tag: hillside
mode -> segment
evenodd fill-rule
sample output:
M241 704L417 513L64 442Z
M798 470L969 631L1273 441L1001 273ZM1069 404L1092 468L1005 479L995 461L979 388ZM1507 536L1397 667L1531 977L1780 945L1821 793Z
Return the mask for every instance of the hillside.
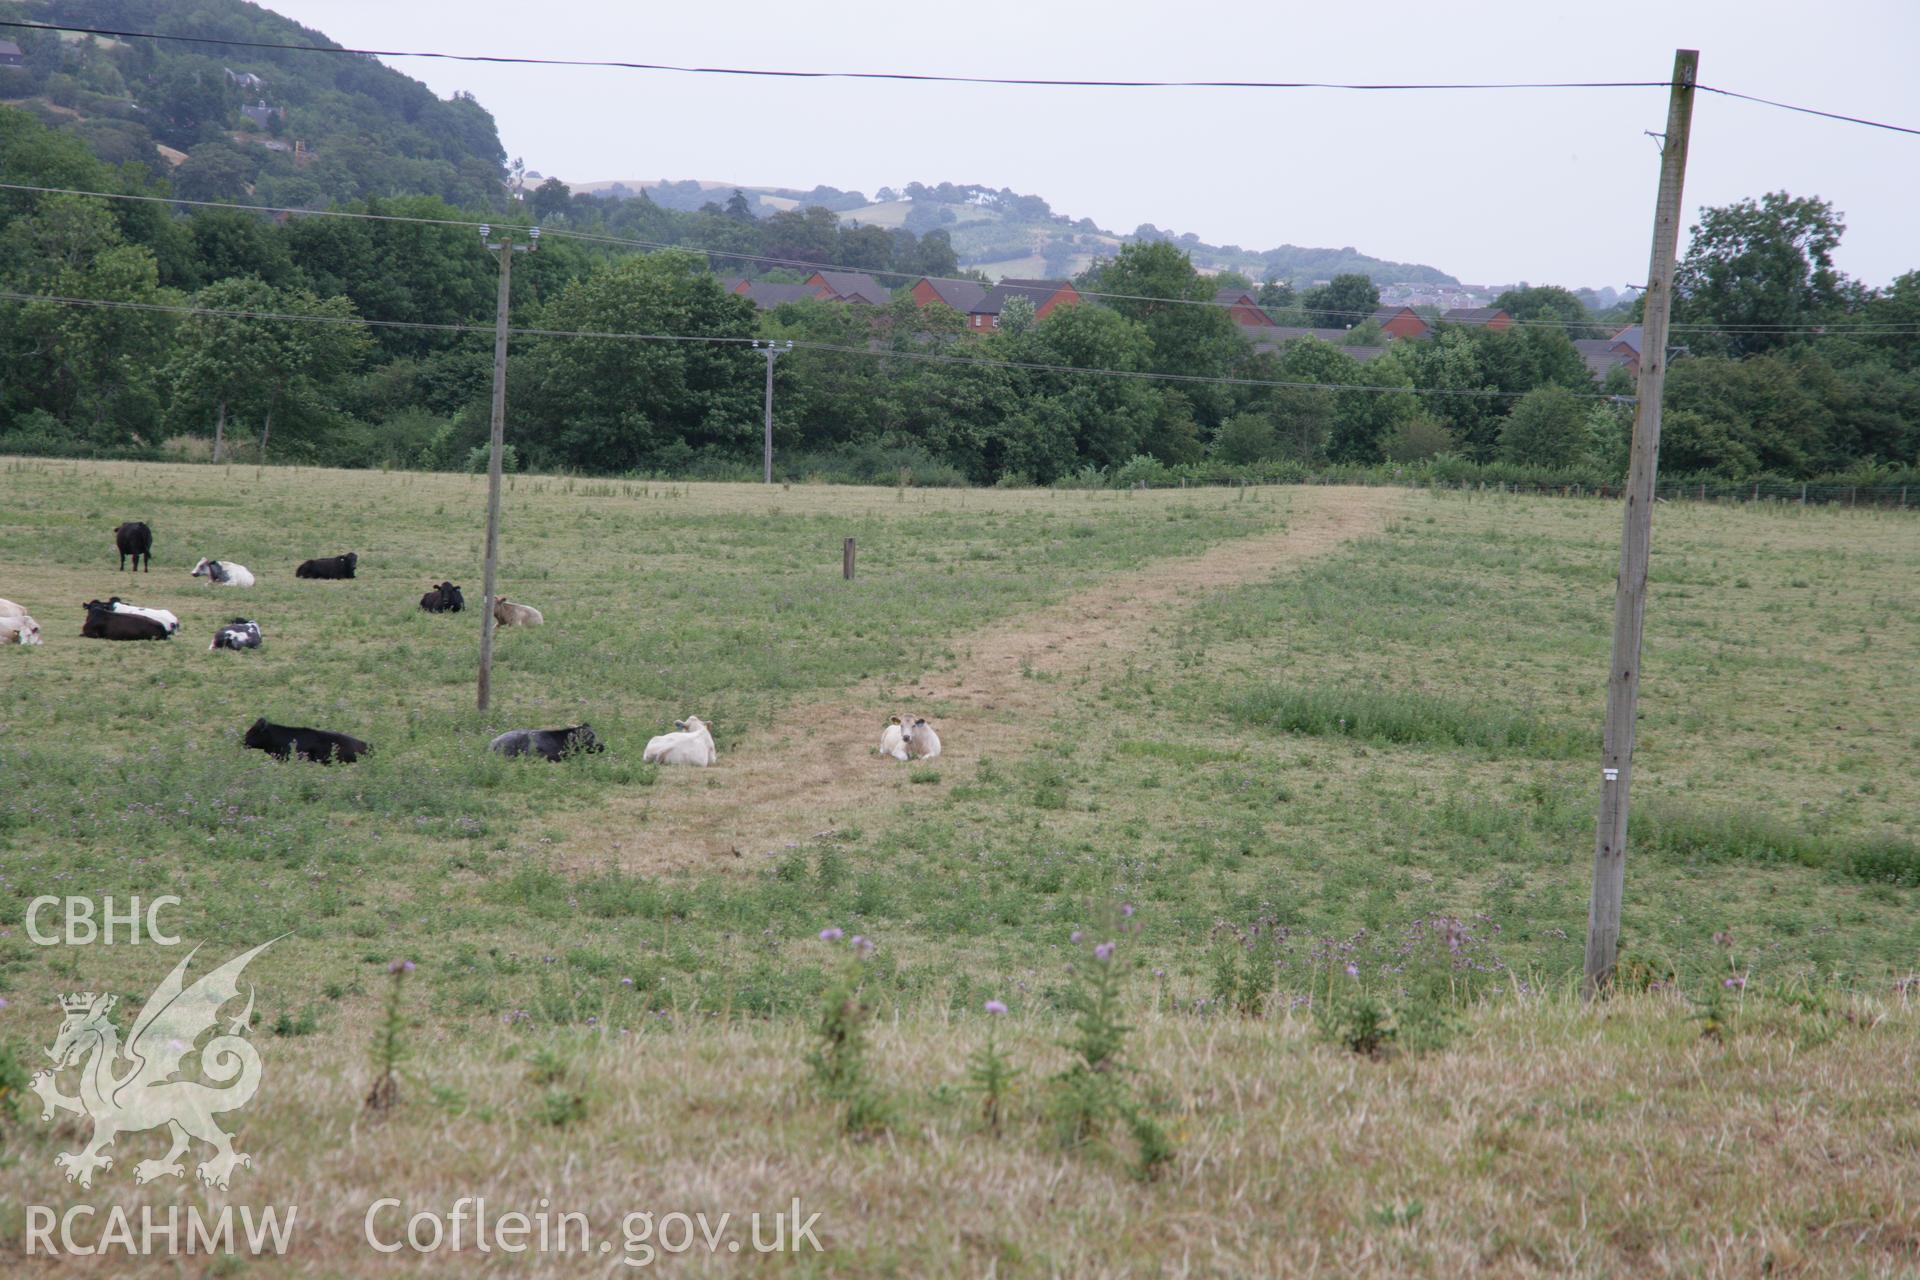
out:
M1381 260L1349 247L1336 249L1281 245L1264 251L1208 244L1192 233L1179 234L1144 223L1130 233L1117 233L1055 211L1044 198L976 185L910 183L899 189L883 187L872 197L820 185L809 191L702 180L633 180L574 183L571 190L617 197L645 193L657 206L690 213L710 202L724 201L735 188L747 195L757 217L810 205L827 208L846 222L889 229L903 227L918 234L937 229L947 231L961 266L978 268L995 277L1058 277L1075 275L1097 258L1112 256L1124 242L1164 240L1176 244L1204 271L1237 270L1256 281L1278 279L1306 285L1344 273L1366 274L1381 286L1459 286L1458 279L1434 267Z
M423 84L372 59L232 48L171 41L124 42L14 28L4 34L23 48L22 66L0 68L0 101L34 111L44 122L82 137L107 163L140 165L187 198L244 199L279 205L311 205L376 196L429 194L463 206L501 205L505 157L492 116L468 95L440 100ZM339 47L324 35L243 0L197 0L190 14L166 0L0 0L0 16L13 19Z

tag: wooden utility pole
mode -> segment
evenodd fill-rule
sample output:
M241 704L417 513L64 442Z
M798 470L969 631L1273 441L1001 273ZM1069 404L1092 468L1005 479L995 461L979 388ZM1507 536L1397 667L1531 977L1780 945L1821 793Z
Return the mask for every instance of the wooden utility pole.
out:
M484 561L482 627L476 706L483 711L489 709L493 642L495 626L494 612L503 451L511 264L513 253L537 249L538 228L533 228L527 245L515 245L510 235L503 234L498 243L486 241L486 247L500 254L497 302L491 418L487 524ZM480 230L484 242L491 228L483 224Z
M763 482L768 485L773 484L773 416L774 364L779 355L790 353L794 344L790 339L782 345L772 340L754 340L753 345L766 359L765 388L763 406L764 443L763 456Z
M1668 328L1698 56L1697 50L1677 50L1675 58L1656 209L1648 286L1644 296L1642 355L1625 506L1603 745L1602 781L1585 957L1584 995L1591 1000L1612 980L1616 961L1622 908L1631 774L1661 420Z

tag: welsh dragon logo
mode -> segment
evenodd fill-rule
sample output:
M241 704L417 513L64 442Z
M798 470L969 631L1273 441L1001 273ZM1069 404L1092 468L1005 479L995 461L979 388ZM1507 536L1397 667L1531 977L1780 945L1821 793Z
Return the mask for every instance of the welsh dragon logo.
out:
M183 959L149 998L123 1044L108 1016L118 997L89 992L61 997L66 1016L49 1056L56 1066L36 1074L30 1085L44 1103L43 1121L61 1110L92 1118L93 1137L80 1151L55 1156L68 1181L89 1189L95 1169L112 1169L113 1157L102 1154L119 1136L166 1126L173 1146L162 1159L138 1162L134 1181L144 1184L164 1176L184 1177L181 1159L194 1139L213 1147L214 1156L198 1165L199 1179L208 1186L226 1190L235 1166L251 1166L251 1157L236 1150L213 1116L239 1109L252 1099L261 1080L262 1063L253 1045L244 1038L254 1002L250 986L245 1009L199 1050L199 1069L213 1084L173 1078L198 1039L218 1024L221 1007L238 997L241 972L271 941L241 955L186 986L183 978L194 953ZM61 1094L55 1073L78 1067L78 1096Z

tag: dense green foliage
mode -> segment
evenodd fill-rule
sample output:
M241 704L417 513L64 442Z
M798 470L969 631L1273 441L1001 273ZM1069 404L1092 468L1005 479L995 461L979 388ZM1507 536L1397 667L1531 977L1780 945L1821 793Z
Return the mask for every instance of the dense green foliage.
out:
M1526 286L1501 298L1520 323L1503 331L1442 324L1430 339L1396 341L1364 363L1355 342L1382 343L1377 331L1261 349L1211 300L1220 283L1166 238L1131 242L1078 278L1098 302L1038 313L1017 301L990 333L967 337L963 316L900 296L881 308L808 300L761 311L727 290L730 274L799 282L809 261L873 272L884 287L957 271L946 231L846 225L820 204L759 216L744 194L678 211L646 199L579 195L551 179L519 194L512 220L537 219L552 235L515 262L510 320L521 329L510 359L509 430L519 462L542 470L735 476L758 461L763 364L749 339L793 340L775 370L776 452L782 473L887 482L1124 485L1394 463L1443 471L1499 465L1557 483L1608 484L1625 473L1632 381L1617 369L1599 384L1573 340L1611 332L1565 288ZM235 209L0 191L0 287L17 297L0 298L0 451L78 455L220 457L465 470L487 437L496 264L469 223L497 220L516 193L495 175L472 189L395 170L379 181L281 189L350 216L300 216L283 222ZM1666 474L1747 480L1914 466L1920 448L1920 272L1877 292L1839 276L1830 260L1843 228L1824 202L1776 194L1704 213L1679 279L1663 458ZM239 142L203 121L178 169L105 161L98 140L51 128L25 111L0 107L0 181L160 197L197 189L222 197L219 175ZM1379 295L1368 277L1348 273L1301 295L1291 315L1330 326L1371 310ZM89 51L77 63L166 79L185 63ZM264 151L252 183L316 181L322 170ZM489 121L483 139L444 138L446 154L498 156ZM1293 300L1277 282L1261 292L1278 307Z
M78 134L108 163L145 169L157 180L170 168L155 143L187 154L171 175L174 193L189 198L309 206L342 200L421 193L480 207L501 204L505 157L491 115L468 94L440 101L426 86L371 59L169 41L116 41L12 28L8 34L24 51L22 66L0 69L0 99L21 103ZM174 32L221 40L244 40L339 47L325 36L260 7L231 0L199 0L187 10L167 0L42 0L36 4L0 3L0 16L123 30Z

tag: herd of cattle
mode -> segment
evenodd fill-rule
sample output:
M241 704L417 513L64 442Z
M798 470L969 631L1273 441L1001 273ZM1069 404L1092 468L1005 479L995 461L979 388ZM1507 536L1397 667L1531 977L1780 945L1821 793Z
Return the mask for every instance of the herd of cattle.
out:
M350 735L303 727L275 725L261 717L243 735L243 745L283 759L295 756L323 763L352 763L373 748ZM81 637L110 640L165 640L180 629L178 617L168 610L134 605L116 596L86 601ZM504 756L538 755L551 762L605 750L589 723L571 727L509 730L493 739L489 749ZM698 717L674 721L675 731L650 738L642 755L645 763L710 767L717 759L712 732ZM882 733L879 753L897 760L932 759L941 753L940 738L925 718L893 716ZM127 522L114 529L121 570L151 571L152 531L144 522ZM42 645L41 627L19 604L0 598L0 644ZM262 630L254 620L236 617L218 627L209 650L248 650L262 647ZM253 587L257 577L243 565L201 557L189 576L207 579L210 586ZM359 556L348 554L305 560L294 573L300 579L354 579ZM459 613L466 608L460 586L444 580L420 597L419 608L430 613ZM501 626L540 626L545 620L539 609L495 596L494 621Z

